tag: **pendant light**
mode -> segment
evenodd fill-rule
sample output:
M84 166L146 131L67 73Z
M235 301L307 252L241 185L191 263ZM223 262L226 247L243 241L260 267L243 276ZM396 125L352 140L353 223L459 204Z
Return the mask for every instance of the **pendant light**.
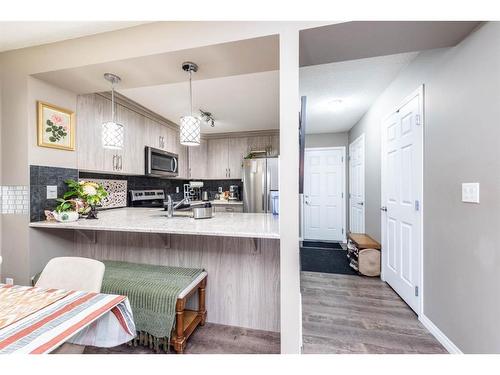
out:
M124 128L122 124L120 124L115 121L115 114L114 91L115 85L121 81L120 77L114 74L110 73L105 73L104 77L107 81L111 83L111 121L104 122L102 125L102 144L104 148L113 149L122 149L124 144Z
M196 146L200 145L200 118L193 116L192 85L192 72L197 72L198 67L195 63L191 62L185 62L181 65L183 70L189 73L189 84L190 106L190 115L181 117L180 120L180 144L188 146Z

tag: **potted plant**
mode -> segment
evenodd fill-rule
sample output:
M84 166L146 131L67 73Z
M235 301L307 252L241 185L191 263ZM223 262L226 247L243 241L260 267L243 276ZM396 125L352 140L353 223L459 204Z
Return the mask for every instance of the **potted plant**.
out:
M69 179L65 181L69 189L64 195L64 199L73 198L73 200L77 202L78 212L83 215L87 214L87 219L97 219L97 212L96 208L108 194L102 185L94 182L84 181L77 181Z
M67 200L59 198L57 200L59 203L55 209L52 213L53 218L60 222L72 222L78 220L79 216L78 209L78 203L73 200Z

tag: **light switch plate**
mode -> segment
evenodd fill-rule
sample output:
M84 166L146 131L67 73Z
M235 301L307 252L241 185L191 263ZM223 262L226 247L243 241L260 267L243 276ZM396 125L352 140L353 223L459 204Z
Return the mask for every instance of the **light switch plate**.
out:
M180 191L180 189L177 185L176 189L176 193L179 193Z
M480 203L480 184L478 183L462 183L462 202L471 203Z
M57 199L57 185L47 185L47 192L46 199Z

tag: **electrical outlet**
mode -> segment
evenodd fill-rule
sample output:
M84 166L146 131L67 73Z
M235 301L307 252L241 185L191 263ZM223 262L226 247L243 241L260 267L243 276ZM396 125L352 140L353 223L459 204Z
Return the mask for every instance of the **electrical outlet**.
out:
M177 185L176 189L176 193L180 193L180 189Z
M57 199L57 185L47 185L47 192L46 199Z
M218 187L218 193L222 193L223 192L222 187Z
M14 285L14 279L12 278L6 278L5 281L7 285Z
M478 183L462 183L462 202L471 203L480 203L479 197L480 193L480 184Z

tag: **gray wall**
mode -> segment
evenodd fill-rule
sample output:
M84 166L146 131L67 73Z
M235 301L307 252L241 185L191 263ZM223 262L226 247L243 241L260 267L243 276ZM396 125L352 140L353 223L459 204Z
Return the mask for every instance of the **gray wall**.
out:
M498 122L500 110L500 22L490 22L483 26L454 48L422 52L394 81L348 135L351 141L364 131L366 138L366 214L367 233L380 239L380 124L383 117L390 113L391 109L420 85L425 83L424 178L424 313L461 351L471 353L500 353L500 326L497 321L500 310L500 129ZM481 182L481 205L467 204L461 202L461 182Z
M305 143L306 148L331 147L339 147L344 146L347 150L348 142L348 132L343 132L339 133L332 133L310 134L306 134Z

